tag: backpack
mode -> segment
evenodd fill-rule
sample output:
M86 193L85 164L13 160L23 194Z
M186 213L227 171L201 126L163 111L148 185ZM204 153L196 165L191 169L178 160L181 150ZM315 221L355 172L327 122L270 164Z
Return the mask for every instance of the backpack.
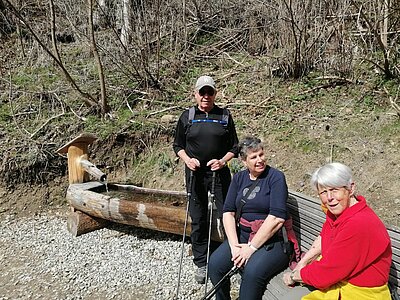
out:
M228 125L229 115L230 114L228 109L227 108L223 108L223 112L221 120L207 119L194 119L195 113L195 107L193 106L189 108L189 111L188 124L191 125L195 123L219 123L223 125L224 127Z
M292 271L297 265L297 264L301 259L303 255L300 248L296 235L293 229L293 221L292 216L289 215L289 218L285 221L283 226L282 227L282 234L284 241L285 248L285 252L290 256L289 266Z

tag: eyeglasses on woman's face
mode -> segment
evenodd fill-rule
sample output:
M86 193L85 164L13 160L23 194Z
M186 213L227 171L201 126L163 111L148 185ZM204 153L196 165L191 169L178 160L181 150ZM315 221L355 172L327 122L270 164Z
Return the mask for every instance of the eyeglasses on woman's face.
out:
M342 192L347 191L347 187L327 187L319 189L319 196L322 198L329 198L334 197L338 195Z

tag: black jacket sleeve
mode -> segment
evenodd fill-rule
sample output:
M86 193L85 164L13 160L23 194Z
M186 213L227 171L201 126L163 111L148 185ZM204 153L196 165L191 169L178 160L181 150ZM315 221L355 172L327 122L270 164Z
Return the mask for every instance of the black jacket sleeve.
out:
M231 146L230 150L227 151L235 154L235 157L238 157L239 148L238 147L238 143L239 143L235 127L233 119L231 114L229 114L228 124L229 132L229 143Z
M181 115L177 123L175 133L173 145L173 149L176 155L180 150L187 148L186 147L186 129L188 121L188 109L181 114Z

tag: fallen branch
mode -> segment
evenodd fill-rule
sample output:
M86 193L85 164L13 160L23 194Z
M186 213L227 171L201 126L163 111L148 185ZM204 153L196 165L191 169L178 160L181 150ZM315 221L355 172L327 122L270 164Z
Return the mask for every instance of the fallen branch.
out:
M156 114L171 110L178 108L180 107L178 106L174 106L170 107L157 111L151 113L146 116L149 117Z
M127 99L126 102L126 104L129 110L130 110L133 115L134 113L134 112L129 103Z
M231 57L227 52L222 52L222 54L226 55L228 58L229 59L236 63L237 64L243 67L245 66L240 62Z
M61 116L65 114L64 110L63 112L57 115L50 118L43 124L33 133L30 136L30 138L32 138L42 129L52 120Z
M50 118L44 123L34 132L30 134L30 138L32 138L41 130L52 120L59 117L64 115L65 113L64 102L58 97L56 93L54 93L56 99L60 102L62 111L61 113L57 115Z
M400 106L394 101L393 101L392 97L389 97L389 101L390 101L392 107L397 111L397 114L400 118Z
M347 83L351 84L355 83L350 79L344 78L345 77L333 76L321 76L314 79L319 80L330 80L343 81Z
M319 77L315 79L322 80L335 80L328 83L317 86L310 89L302 92L297 95L302 95L306 94L322 89L324 89L341 85L348 84L352 84L354 83L352 80L340 77L332 76L328 76L330 77Z
M247 103L233 103L221 104L222 107L235 106L250 106L255 107L268 109L272 107L271 106L267 106L251 103L245 102Z
M86 92L82 91L76 82L72 77L62 62L50 50L46 45L44 41L42 41L23 16L19 11L9 0L5 0L14 16L21 22L32 35L33 37L40 46L54 61L59 68L60 68L66 79L71 85L82 97L84 103L89 107L97 107L97 102L93 96Z
M386 88L385 86L384 89L384 90L386 94L387 94L389 98L389 102L394 109L395 109L397 113L398 114L396 115L400 117L400 107L397 103L397 100L399 92L399 87L397 90L396 97L394 100Z

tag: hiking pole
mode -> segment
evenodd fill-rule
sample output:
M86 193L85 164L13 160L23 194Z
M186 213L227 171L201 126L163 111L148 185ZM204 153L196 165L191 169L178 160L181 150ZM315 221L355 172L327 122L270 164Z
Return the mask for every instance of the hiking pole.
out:
M213 207L215 204L215 185L216 175L216 171L213 171L212 176L212 180L209 205L211 203L209 222L208 240L207 249L206 267L205 280L205 296L207 292L208 273L208 269L210 252L210 246L212 229L213 211Z
M218 283L200 300L209 300L214 296L217 291L225 281L230 279L239 269L237 266L233 266L230 270L230 271L226 273Z
M184 251L184 245L186 236L186 232L188 217L189 207L189 203L191 199L192 190L193 178L193 170L190 170L189 180L187 188L187 202L186 207L185 218L183 234L181 248L181 252L179 266L178 276L178 280L176 290L176 295L175 299L179 299L179 295L180 283L182 264Z

